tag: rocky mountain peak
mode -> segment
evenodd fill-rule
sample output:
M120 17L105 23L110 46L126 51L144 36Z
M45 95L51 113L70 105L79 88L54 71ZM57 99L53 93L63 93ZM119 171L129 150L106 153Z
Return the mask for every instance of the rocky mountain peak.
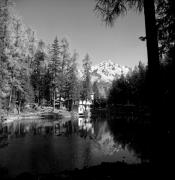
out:
M125 66L120 66L119 64L112 62L114 61L109 60L108 61L104 61L99 64L92 66L92 81L96 81L96 80L98 81L111 82L115 79L114 78L120 77L123 73L124 77L129 71L129 68Z

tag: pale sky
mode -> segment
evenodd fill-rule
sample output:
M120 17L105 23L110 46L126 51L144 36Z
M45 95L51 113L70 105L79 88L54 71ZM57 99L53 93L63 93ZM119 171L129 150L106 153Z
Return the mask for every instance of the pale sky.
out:
M52 43L56 35L60 39L66 37L70 44L71 53L75 49L79 54L79 62L83 59L87 52L89 54L92 62L96 64L102 61L110 60L121 65L126 65L130 67L137 65L140 60L146 64L147 60L146 43L139 40L139 37L145 35L145 31L144 18L143 13L139 14L133 11L129 12L126 16L120 17L115 23L114 27L106 27L99 17L95 14L93 10L95 5L95 0L14 0L16 4L16 8L23 20L23 22L37 32L38 39L42 39L47 43Z

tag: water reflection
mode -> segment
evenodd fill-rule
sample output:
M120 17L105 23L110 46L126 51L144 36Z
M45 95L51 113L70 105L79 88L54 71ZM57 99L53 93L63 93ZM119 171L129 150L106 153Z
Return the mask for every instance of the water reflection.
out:
M26 171L43 172L58 172L62 170L68 169L81 168L99 164L102 162L124 161L128 163L140 163L140 159L132 148L125 143L117 140L107 121L99 116L94 118L86 117L81 117L77 119L73 119L67 120L63 119L59 121L55 120L23 120L10 123L3 127L3 132L4 138L8 144L0 149L0 164L8 168L12 175Z
M134 123L136 122L131 121L131 122L126 119L117 119L117 117L115 115L114 117L109 119L108 122L109 127L110 131L113 135L114 139L114 141L120 143L122 146L122 148L126 147L127 149L131 151L134 150L135 154L141 161L142 162L150 162L152 155L151 153L153 152L152 147L152 143L155 143L152 141L152 137L155 135L155 131L153 132L151 127L150 124ZM140 119L140 123L142 120L143 119Z
M114 138L109 130L109 129L108 125L106 121L105 121L101 123L96 139L100 148L103 152L105 154L111 155L116 152L119 152L122 148L121 144L118 144L118 143L114 141Z
M81 137L85 138L89 137L92 138L94 134L94 127L92 122L91 121L90 117L82 118L84 117L79 117L78 119L78 123L79 133Z

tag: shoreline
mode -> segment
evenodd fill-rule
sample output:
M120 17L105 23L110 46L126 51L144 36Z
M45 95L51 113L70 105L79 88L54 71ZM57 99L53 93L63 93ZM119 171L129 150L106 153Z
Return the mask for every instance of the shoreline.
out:
M131 178L138 179L148 179L155 178L155 179L162 176L166 176L166 178L171 177L172 172L172 166L168 165L170 169L167 171L164 164L154 164L150 163L134 164L129 164L122 162L117 161L119 162L102 162L101 164L92 166L90 167L85 167L81 169L65 170L62 171L57 173L35 173L27 172L21 173L14 177L10 177L9 178L8 173L6 168L2 169L3 174L2 179L16 180L21 179L28 179L32 180L39 179L43 180L50 179L56 179L54 180L63 179L74 179L78 180L87 179L100 179L98 180L104 179L108 179L110 180L122 178L120 179L127 179Z
M60 109L56 109L55 111L43 111L39 110L34 112L23 112L19 114L11 114L7 116L2 117L1 120L2 122L0 123L5 124L10 123L15 121L22 120L41 119L46 119L48 118L60 120L61 119L71 119L72 115L73 115L75 114L68 111Z

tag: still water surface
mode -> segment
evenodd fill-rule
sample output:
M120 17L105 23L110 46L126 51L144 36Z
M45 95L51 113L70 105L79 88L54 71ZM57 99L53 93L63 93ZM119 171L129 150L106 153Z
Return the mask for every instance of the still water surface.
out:
M110 130L108 123L105 119L100 119L80 118L75 120L72 119L64 121L48 120L25 120L13 122L8 124L4 131L7 135L6 140L6 145L0 148L0 165L7 168L9 175L14 176L24 172L41 173L53 173L65 170L72 170L76 168L82 168L100 164L102 162L108 162L123 161L127 163L140 163L141 161L133 149L128 147L127 145L123 145L116 141Z

